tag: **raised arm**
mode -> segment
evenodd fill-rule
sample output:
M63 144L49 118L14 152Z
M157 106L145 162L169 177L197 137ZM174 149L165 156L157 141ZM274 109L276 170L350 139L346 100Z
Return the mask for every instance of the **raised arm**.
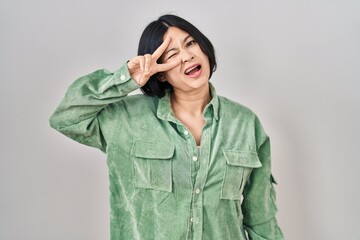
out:
M51 126L62 133L78 142L97 148L105 152L106 150L106 141L102 134L99 116L104 108L111 104L119 101L133 91L144 85L149 79L154 74L161 71L166 71L180 64L174 61L166 64L158 64L157 60L162 54L170 43L171 39L166 39L152 55L138 56L134 58L113 73L103 69L94 72L77 79L68 89L60 103L54 112L51 116L49 121Z
M60 103L49 119L50 125L55 129L76 141L99 149L105 152L106 144L101 132L98 116L103 109L110 104L119 101L119 100L140 87L131 77L126 64L113 73L106 70L98 70L82 77L76 80L68 89Z

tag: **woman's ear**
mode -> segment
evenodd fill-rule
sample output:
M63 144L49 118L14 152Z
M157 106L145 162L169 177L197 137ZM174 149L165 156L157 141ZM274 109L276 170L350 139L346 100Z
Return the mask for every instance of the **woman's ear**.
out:
M159 80L161 82L165 82L166 81L164 73L158 73L157 76L157 80Z

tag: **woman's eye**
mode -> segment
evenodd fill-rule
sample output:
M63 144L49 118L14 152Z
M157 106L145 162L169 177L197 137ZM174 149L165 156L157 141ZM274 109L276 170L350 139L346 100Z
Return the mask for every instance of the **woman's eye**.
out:
M197 42L194 40L189 41L186 45L188 47L193 45Z
M175 54L171 54L167 59L169 59L176 55L178 53L173 53Z

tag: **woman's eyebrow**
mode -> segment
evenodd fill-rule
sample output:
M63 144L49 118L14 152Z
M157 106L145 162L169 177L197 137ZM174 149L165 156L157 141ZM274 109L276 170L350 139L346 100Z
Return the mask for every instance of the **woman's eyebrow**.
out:
M185 37L183 41L183 43L187 41L188 38L191 38L191 35L189 35Z
M176 50L176 48L172 48L164 52L163 56L165 57L168 53L174 50ZM182 43L183 41L183 43L187 41L187 39L191 37L191 35L188 35L183 39Z

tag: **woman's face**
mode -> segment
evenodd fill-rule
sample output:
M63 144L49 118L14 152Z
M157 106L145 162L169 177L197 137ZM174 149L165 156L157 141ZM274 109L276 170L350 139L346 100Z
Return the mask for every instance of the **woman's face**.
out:
M171 42L163 54L160 60L164 63L172 61L177 61L182 62L176 67L163 73L163 77L161 81L166 81L170 83L174 89L174 91L182 91L187 92L202 88L208 88L208 83L210 75L210 67L208 58L206 54L204 54L199 45L192 36L190 36L187 32L175 27L169 27L163 38L164 40L168 37L171 37Z

